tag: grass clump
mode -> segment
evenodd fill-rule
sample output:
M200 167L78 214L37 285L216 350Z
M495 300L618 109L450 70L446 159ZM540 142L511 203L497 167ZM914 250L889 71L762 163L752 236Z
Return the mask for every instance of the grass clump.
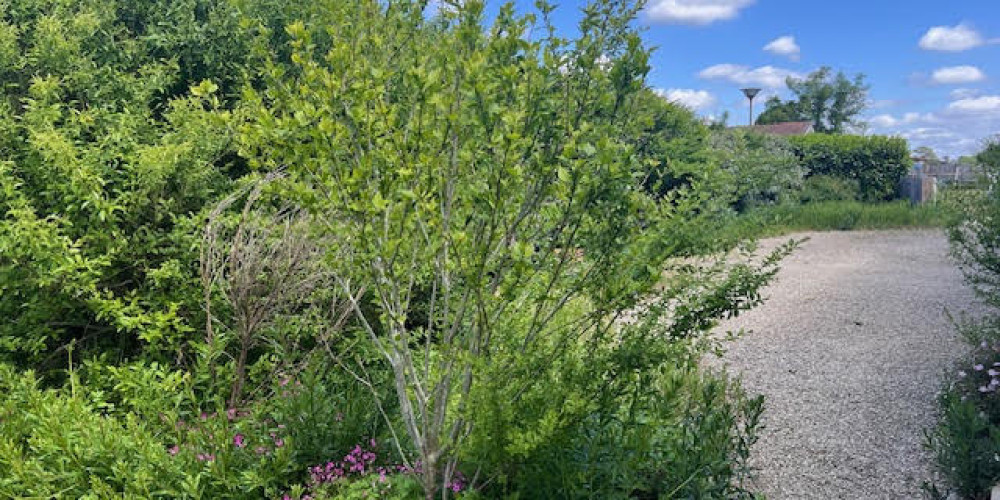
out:
M942 205L915 205L902 201L873 204L854 201L827 201L800 205L790 204L759 208L737 217L733 224L733 229L741 237L761 237L778 236L795 232L816 231L880 230L936 228L943 227L948 220L948 208Z

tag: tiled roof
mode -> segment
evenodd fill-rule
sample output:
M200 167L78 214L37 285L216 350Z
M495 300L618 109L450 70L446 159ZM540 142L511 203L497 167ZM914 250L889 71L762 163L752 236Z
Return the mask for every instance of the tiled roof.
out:
M801 122L786 122L764 125L756 125L751 129L757 132L782 136L801 135L807 134L813 132L813 122L803 121Z

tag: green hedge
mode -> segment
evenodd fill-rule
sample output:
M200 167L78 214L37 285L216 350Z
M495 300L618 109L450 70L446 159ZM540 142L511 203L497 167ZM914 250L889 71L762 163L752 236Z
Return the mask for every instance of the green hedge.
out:
M859 188L859 201L888 201L896 196L898 182L904 176L911 166L908 144L904 139L881 136L868 136L813 134L791 138L791 143L803 167L812 175L827 175L857 181Z

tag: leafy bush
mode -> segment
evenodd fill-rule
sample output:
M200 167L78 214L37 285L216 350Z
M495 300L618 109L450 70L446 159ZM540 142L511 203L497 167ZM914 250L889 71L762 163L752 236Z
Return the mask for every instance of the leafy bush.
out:
M887 201L893 199L896 195L898 183L911 166L908 146L904 139L875 136L810 134L790 138L791 143L803 167L812 175L827 175L858 183L859 201Z
M994 307L1000 307L1000 191L988 185L978 190L967 190L962 198L957 201L958 218L949 231L954 255L962 265L966 278L973 286L980 298ZM1000 138L989 144L977 157L985 169L987 175L994 178L1000 171Z
M656 288L672 259L711 248L704 230L731 198L717 189L725 176L716 168L695 169L683 186L652 197L640 182L656 158L637 153L633 133L643 112L648 55L631 25L639 4L600 1L585 11L579 39L528 36L532 20L503 8L487 33L481 30L482 4L474 1L441 12L430 31L420 5L403 4L389 10L373 0L353 0L331 5L330 48L318 52L314 25L292 24L294 73L277 64L265 64L266 90L247 90L239 142L253 169L286 169L288 196L312 210L329 256L328 274L355 322L344 331L363 350L388 361L393 377L374 378L365 362L343 363L339 351L330 355L379 394L394 393L397 413L386 420L404 462L421 464L420 480L428 497L442 493L458 470L475 467L477 486L508 479L509 493L529 494L517 464L541 451L570 447L581 422L618 420L622 407L650 404L649 382L660 366L698 356L697 343L720 317L737 314L758 301L757 290L773 276L775 260L761 268L697 268L678 265L686 279L663 291ZM622 424L621 437L639 440L643 419L637 412ZM616 319L634 309L643 310L645 329L624 328ZM637 486L618 481L607 485L608 491L626 492ZM712 475L716 491L729 479ZM563 455L568 469L583 465ZM574 478L596 472L577 467ZM731 465L723 452L711 458ZM369 303L361 300L369 290L376 292ZM550 5L540 3L544 23ZM415 308L422 321L410 321Z
M671 102L651 90L643 89L635 95L637 113L631 122L626 140L634 146L636 154L649 159L650 165L642 175L642 184L651 195L660 198L683 186L690 185L693 177L701 174L711 160L708 127L701 122L693 111Z
M449 497L460 482L463 495L529 497L565 484L571 496L685 495L695 497L738 495L761 404L719 375L697 372L697 360L712 347L706 336L718 320L754 307L787 247L754 266L685 258L732 248L732 237L714 232L740 193L732 190L738 164L728 172L706 152L706 131L689 112L663 102L645 83L649 54L634 26L642 2L595 0L584 9L577 39L562 38L551 23L552 6L542 0L530 16L505 6L487 23L483 2L472 0L430 16L424 1L332 0L318 2L198 0L154 2L10 0L0 27L0 146L6 154L0 166L0 315L0 390L0 496L252 498L301 495ZM385 479L365 472L310 484L310 467L344 464L374 438L381 466L405 466ZM788 173L771 163L750 198L764 200ZM741 147L771 151L770 138L747 138ZM66 351L85 359L82 369L65 370Z
M859 198L859 186L856 180L842 178L828 175L816 175L807 178L804 182L799 197L799 201L803 203L811 203L833 201L853 201Z
M948 384L941 398L941 418L936 428L928 434L928 446L934 453L938 467L947 480L949 489L968 499L988 498L990 489L1000 480L1000 407L1000 319L995 310L982 321L960 325L965 337L976 345L971 362L962 366L948 378ZM995 308L1000 307L1000 223L1000 193L986 185L977 190L966 190L951 200L958 213L949 230L953 254L960 263L967 279L984 303ZM994 140L977 156L990 178L1000 171L1000 141ZM935 485L932 490L940 494Z
M31 372L19 374L7 364L0 367L0 495L9 498L40 497L105 498L117 497L168 498L250 498L278 494L278 487L290 473L289 453L280 439L242 413L205 414L190 420L174 420L165 415L144 417L130 412L121 417L105 414L107 409L99 394L87 393L73 375L68 390L42 390Z
M742 212L757 206L774 204L789 201L802 186L803 179L808 170L803 168L786 138L739 129L715 131L711 137L711 145L721 163L723 171L728 175L731 188L736 199L736 209Z
M960 366L954 373L949 375L951 382L942 394L939 403L941 411L938 426L927 434L927 446L933 452L937 466L944 474L953 490L963 498L972 499L988 498L990 489L1000 481L1000 461L995 460L1000 451L1000 372L1000 343L984 341L972 352L971 361Z
M653 389L650 399L631 400L630 405L611 415L600 411L581 414L544 441L516 460L516 466L506 465L509 493L517 491L521 498L582 498L594 496L607 498L750 498L743 482L749 478L748 458L751 446L756 440L763 398L748 398L722 376L700 374L693 368L666 368L647 381Z

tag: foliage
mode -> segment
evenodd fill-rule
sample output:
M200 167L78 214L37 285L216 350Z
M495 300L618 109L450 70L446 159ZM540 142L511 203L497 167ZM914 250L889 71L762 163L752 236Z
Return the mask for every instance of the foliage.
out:
M913 205L904 201L874 204L851 201L832 201L801 204L793 203L755 209L732 219L727 231L742 238L756 238L776 236L805 231L834 231L938 228L945 227L953 217L949 209L936 205Z
M815 175L806 179L799 194L799 200L803 203L811 203L833 201L853 201L859 198L859 188L857 180L827 175Z
M645 83L649 57L633 22L643 2L595 0L585 6L576 39L562 38L551 23L552 5L539 1L536 14L520 15L508 4L488 23L478 0L428 14L425 0L247 1L0 0L0 72L7 83L0 91L0 312L7 318L0 330L0 496L256 498L286 495L449 497L460 483L463 496L532 497L572 484L570 496L740 496L762 403L719 374L700 372L696 361L717 346L706 337L717 322L756 305L787 247L750 266L708 256L732 248L733 236L716 232L742 191L732 188L747 171L764 172L752 196L792 183L779 168L788 151L767 137L739 139L767 165L720 161L710 152L708 131L690 112L662 100ZM402 467L385 478L366 472L309 484L309 467L344 464L374 438L380 465ZM82 367L66 366L67 352L83 359Z
M732 194L736 201L735 206L741 212L756 206L779 203L790 199L795 191L800 189L806 172L799 164L798 159L786 138L736 129L712 133L711 139L712 148L716 153L724 171L731 179L728 184L735 190Z
M909 169L911 165L908 146L904 139L879 136L833 136L820 134L791 137L791 143L803 167L812 175L827 175L858 182L859 200L868 202L887 201L895 197L900 179Z
M990 489L1000 480L1000 463L995 459L1000 450L1000 399L997 395L1000 388L1000 344L983 340L973 352L970 362L959 367L954 373L949 375L951 382L942 393L939 403L941 413L937 427L927 434L927 446L934 454L937 465L944 474L953 490L963 498L972 499L988 498Z
M553 437L520 458L508 473L510 484L501 485L519 493L522 498L582 498L595 496L602 498L736 498L749 497L743 483L749 475L747 460L750 446L755 442L763 398L747 398L722 378L701 375L691 368L665 368L647 381L654 389L650 395L660 398L630 400L628 406L613 415L599 413L582 415L567 427L557 429Z
M650 159L650 166L642 181L643 186L655 197L663 197L682 186L688 185L710 159L708 127L701 123L692 111L670 102L650 90L643 89L635 94L634 115L631 120L631 129L625 139L631 142L637 156Z
M913 155L927 162L934 163L941 161L934 149L930 147L926 146L921 146L913 149Z
M41 390L32 372L19 374L7 364L0 366L0 490L0 495L10 498L39 497L105 498L120 497L165 498L246 498L277 494L277 486L289 473L288 452L262 429L235 412L175 421L167 416L143 418L132 412L119 417L105 414L107 408L99 393L85 392L73 374L68 390Z
M940 400L941 416L935 429L928 433L928 446L935 455L937 466L947 480L950 489L965 498L973 499L988 498L990 489L1000 480L1000 463L996 458L1000 450L1000 399L997 395L1000 386L1000 319L994 310L1000 305L1000 261L996 250L1000 238L1000 221L997 217L1000 200L991 185L977 190L964 190L950 201L957 209L957 216L949 228L953 254L961 265L966 278L984 303L994 308L992 314L975 323L964 322L960 327L966 338L976 345L969 362L948 376L948 384ZM1000 168L1000 142L989 142L976 159L985 167L988 181Z
M9 320L0 325L0 350L6 359L47 371L66 356L51 356L74 338L79 349L116 356L132 356L142 350L151 357L175 356L192 330L191 316L197 317L197 282L191 254L191 216L230 185L233 164L227 156L230 117L220 93L233 87L241 72L233 69L246 52L235 32L235 13L222 2L59 2L17 0L5 2L0 29L18 49L3 54L4 87L0 90L0 151L4 152L0 169L0 209L0 278L6 284L0 310ZM229 87L207 82L210 77Z
M966 278L985 302L994 307L1000 307L1000 217L1000 194L996 189L991 188L974 191L969 191L958 207L960 217L951 228L949 233L952 243L953 254L962 265ZM1000 172L1000 141L995 140L986 146L977 158L984 167L987 175L991 178Z
M786 102L777 97L767 100L767 109L757 119L757 124L767 124L785 121L811 121L816 132L836 134L844 133L849 127L859 125L857 118L866 108L868 87L864 81L864 75L858 74L851 80L841 71L834 76L830 67L822 67L802 79L787 77L786 84L789 90L795 95L794 99Z
M585 9L578 40L563 40L547 23L548 6L541 3L541 40L526 37L533 18L516 16L511 6L502 9L487 33L481 30L482 3L473 1L441 12L429 33L422 9L404 3L387 10L379 1L358 0L331 5L330 48L317 52L313 25L292 24L294 74L277 64L267 65L267 92L247 91L240 145L254 169L288 168L288 192L323 222L331 273L343 304L350 306L363 343L390 363L398 415L388 421L404 466L420 463L420 478L427 497L436 496L465 461L489 466L479 480L493 483L518 454L477 445L488 429L493 442L517 444L521 454L558 441L559 433L587 415L610 419L639 386L603 387L618 369L616 356L584 368L574 354L577 349L634 340L641 332L621 328L616 319L653 291L668 258L708 249L702 223L711 223L727 201L718 191L719 173L711 167L690 170L684 185L652 199L640 186L649 166L662 161L660 144L636 144L635 129L649 129L649 121L635 123L649 97L644 84L648 55L630 25L638 5L598 0ZM718 319L756 303L756 290L774 273L770 268L688 280L677 294L653 301L675 301L673 308L658 305L662 321L647 324L642 339L670 344L703 335ZM364 366L333 352L333 360L375 391L381 390ZM628 369L641 375L688 351L679 347L654 363L646 357ZM524 410L515 422L497 415L495 402ZM702 309L680 297L707 300ZM416 306L424 320L410 322Z
M765 111L760 114L755 121L755 125L764 125L787 122L806 121L810 121L804 112L800 107L798 102L794 100L783 101L779 95L774 95L765 100Z

